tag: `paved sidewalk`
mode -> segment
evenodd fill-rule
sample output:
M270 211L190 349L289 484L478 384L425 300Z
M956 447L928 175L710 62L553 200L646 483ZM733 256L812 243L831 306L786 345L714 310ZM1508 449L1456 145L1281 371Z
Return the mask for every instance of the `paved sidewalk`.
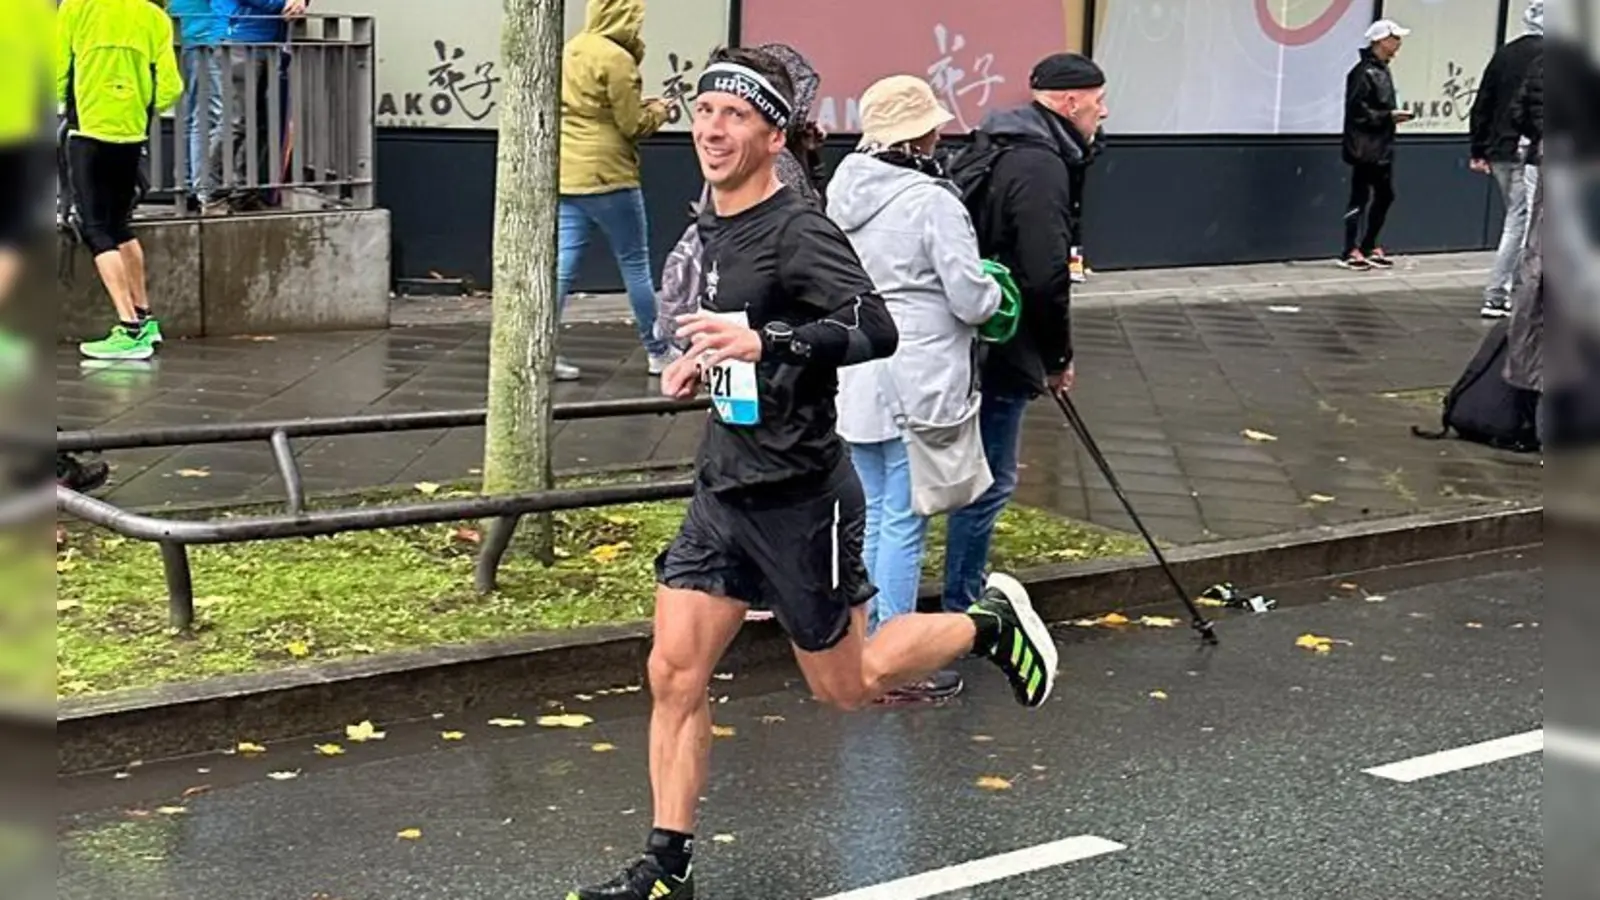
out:
M1387 293L1392 291L1455 288L1480 290L1492 267L1494 254L1488 251L1398 258L1395 269L1354 272L1339 267L1334 259L1226 266L1096 272L1086 284L1075 287L1072 300L1076 309L1134 305L1173 299L1227 301L1291 297L1300 298ZM413 325L491 321L491 301L487 293L463 297L398 297L390 318L394 325ZM566 322L631 322L631 310L625 294L575 295L569 302Z
M1096 277L1074 312L1081 409L1142 515L1160 536L1179 543L1238 537L1486 502L1541 502L1541 462L1459 442L1428 442L1411 437L1408 426L1437 422L1437 390L1452 383L1481 338L1474 257L1439 257L1394 273L1356 274L1314 265L1190 271L1191 287L1166 286L1176 273L1133 273ZM487 376L488 328L470 322L394 328L386 331L167 342L156 362L85 371L71 346L57 348L58 408L62 427L122 427L481 406ZM296 447L309 491L328 491L471 477L481 460L481 429L307 440ZM280 497L283 493L265 445L223 445L110 453L116 469L108 497L124 506ZM1020 500L1113 527L1132 526L1051 403L1039 401L1027 420ZM671 462L691 458L704 425L698 416L568 423L558 433L555 464L559 468ZM557 402L647 395L656 391L630 324L571 324L563 336L566 353L586 369L584 381L557 386ZM1259 271L1258 288L1241 288L1237 272ZM1113 279L1124 279L1126 290L1111 295ZM1247 429L1276 439L1247 439Z

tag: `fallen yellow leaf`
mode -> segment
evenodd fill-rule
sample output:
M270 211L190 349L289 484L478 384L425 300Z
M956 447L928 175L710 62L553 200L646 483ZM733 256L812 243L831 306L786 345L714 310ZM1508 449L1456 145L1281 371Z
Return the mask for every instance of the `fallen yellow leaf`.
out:
M713 724L711 730L714 737L721 738L730 738L736 736L738 730L733 726L729 726Z
M430 496L436 493L440 490L440 484L424 481L414 484L414 489L423 494Z
M287 652L294 658L304 658L310 654L310 648L305 642L296 640L286 645Z
M346 726L346 735L348 740L357 743L363 743L370 740L383 740L387 733L377 730L375 725L370 721L363 721L355 725Z
M601 545L594 548L589 552L591 557L596 563L607 564L613 562L624 552L632 547L629 542L624 541L619 543Z
M1153 699L1160 700L1164 700L1168 699L1168 695L1165 691L1159 690L1155 690L1150 692L1148 696Z
M735 836L731 834L718 834L713 836L713 843L729 844L734 843L736 840Z
M186 814L190 811L186 808L181 806L163 806L157 808L156 813L169 816L182 815Z
M175 475L182 478L207 478L211 474L207 468L183 468L175 471Z
M246 755L260 754L268 751L264 746L248 741L239 743L236 749L238 753Z
M1336 498L1327 494L1313 493L1307 499L1313 503L1324 504L1334 502Z
M574 713L569 714L541 716L536 720L536 724L542 727L578 728L592 724L594 720L586 715Z
M1318 653L1330 653L1335 642L1349 645L1352 642L1340 640L1308 633L1298 637L1295 643L1297 647L1313 650Z
M1168 628L1175 628L1179 623L1177 619L1169 617L1147 615L1142 617L1138 620L1139 624L1149 627Z
M315 749L318 754L329 757L342 755L346 752L340 745L331 743L316 745Z
M285 781L295 779L301 774L299 770L284 771L268 772L267 778L277 781Z
M1276 442L1278 439L1275 435L1257 430L1251 429L1245 429L1241 434L1246 438L1253 441L1262 442Z
M1467 622L1464 626L1470 629L1481 629L1484 627L1482 623L1476 622Z
M79 601L71 599L58 599L56 606L58 613L68 611L77 608L82 605Z
M786 721L785 717L778 715L765 715L760 718L760 721L764 724L770 724L781 723Z
M1128 624L1130 620L1125 616L1116 612L1106 614L1101 619L1102 624L1109 625L1123 625Z
M397 838L403 840L419 840L422 836L422 831L417 828L409 828L397 832Z
M971 741L979 743L984 743L993 742L995 739L991 736L982 734L972 735Z
M612 744L604 742L600 742L592 745L591 750L597 753L602 753L615 751L617 748Z
M982 789L997 791L1010 790L1012 786L1011 782L1004 778L997 776L982 776L976 781L976 786Z
M503 728L511 728L522 727L526 725L525 721L519 718L496 718L488 720L488 725Z
M1209 597L1198 597L1195 601L1198 606L1209 607L1224 607L1227 605L1225 601Z
M463 732L457 731L445 731L440 734L441 739L447 741L459 741L464 739L465 735Z

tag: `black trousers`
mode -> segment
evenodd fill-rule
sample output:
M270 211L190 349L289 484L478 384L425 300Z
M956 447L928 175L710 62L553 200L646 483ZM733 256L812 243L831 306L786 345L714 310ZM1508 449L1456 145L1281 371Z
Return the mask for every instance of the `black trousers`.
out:
M1357 249L1369 256L1377 249L1380 234L1395 198L1392 163L1375 164L1367 163L1355 163L1352 168L1350 197L1344 217L1344 243L1342 257L1348 257ZM1362 229L1363 217L1366 223L1364 233Z

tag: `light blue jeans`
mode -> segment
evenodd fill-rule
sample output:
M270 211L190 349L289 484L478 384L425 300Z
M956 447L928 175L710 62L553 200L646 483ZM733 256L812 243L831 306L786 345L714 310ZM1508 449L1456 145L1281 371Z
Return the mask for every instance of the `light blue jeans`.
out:
M584 251L587 247L592 226L598 225L612 249L625 285L641 341L649 353L659 355L668 351L668 345L654 336L657 306L649 259L648 228L643 194L641 188L630 188L600 194L562 195L559 202L558 279L558 322Z
M849 445L852 461L865 493L867 509L863 555L869 574L878 591L869 608L869 632L874 632L893 617L915 611L925 544L927 520L912 511L909 461L903 441L897 438L886 442Z
M182 48L181 62L184 91L180 104L187 150L186 188L201 202L207 202L216 191L220 172L219 150L221 145L224 109L222 84L225 49L215 46L189 46ZM204 109L200 109L202 89L205 93Z

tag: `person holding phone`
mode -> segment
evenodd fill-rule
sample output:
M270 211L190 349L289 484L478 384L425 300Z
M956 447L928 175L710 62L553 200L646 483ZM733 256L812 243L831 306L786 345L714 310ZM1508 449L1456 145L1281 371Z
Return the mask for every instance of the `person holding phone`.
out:
M1360 58L1347 75L1342 148L1343 159L1352 169L1350 199L1344 215L1344 244L1339 263L1346 268L1361 270L1392 267L1393 263L1377 242L1395 197L1393 178L1394 144L1398 126L1414 118L1414 114L1400 108L1390 66L1410 30L1389 19L1381 19L1368 28Z

